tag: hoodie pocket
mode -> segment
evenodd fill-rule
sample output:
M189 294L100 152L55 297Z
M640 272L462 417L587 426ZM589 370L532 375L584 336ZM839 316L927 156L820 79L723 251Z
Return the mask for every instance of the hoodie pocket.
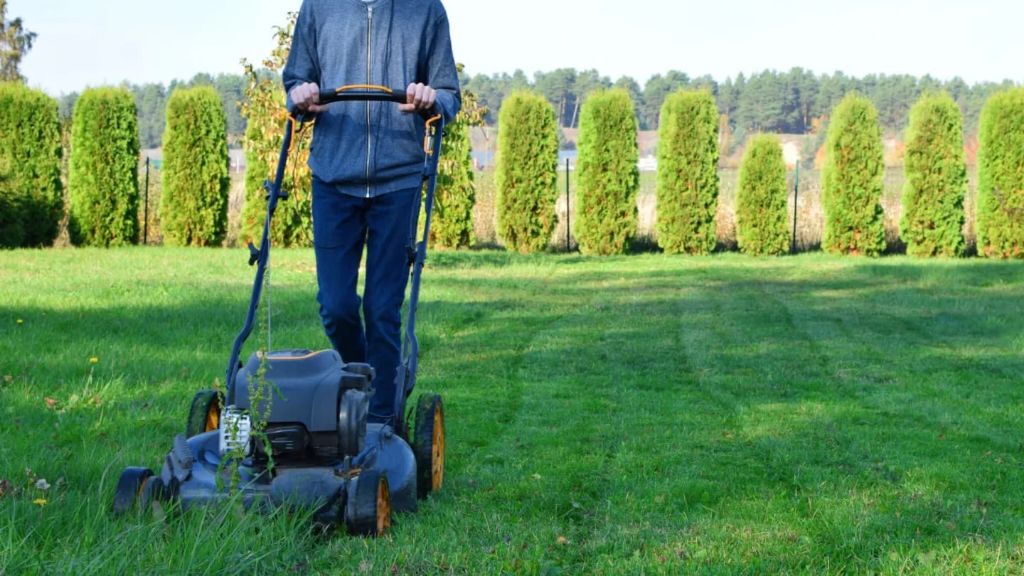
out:
M387 121L382 128L377 145L376 164L376 176L379 182L393 179L417 170L422 162L423 156L422 144L423 122L422 118L419 114L413 113L407 114L399 112L396 107L393 113L388 115Z

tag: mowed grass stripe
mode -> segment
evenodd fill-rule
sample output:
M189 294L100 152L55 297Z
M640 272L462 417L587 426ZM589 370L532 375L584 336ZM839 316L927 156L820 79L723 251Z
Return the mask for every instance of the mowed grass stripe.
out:
M465 564L528 573L567 563L566 553L578 534L586 534L586 511L602 492L601 472L614 447L606 446L608 437L619 437L609 416L615 414L608 399L609 370L604 361L593 363L594 350L601 354L602 326L613 319L594 323L588 313L592 301L555 269L542 271L522 269L508 273L543 289L520 290L529 300L518 304L519 315L528 317L526 322L511 323L506 316L491 319L516 343L514 371L501 374L523 391L515 412L502 426L497 439L468 454L460 466L464 476L457 486L465 491L463 504L452 515L453 519L485 519L486 530L465 532L455 548L467 551L467 559L441 552L443 566L464 564L459 572L473 573ZM402 566L430 565L429 560L404 558ZM477 417L488 421L493 406L485 405ZM501 392L487 397L491 404L502 405ZM483 344L500 348L504 340L489 341ZM426 549L423 556L436 558L437 551ZM453 548L450 542L436 544L441 550Z
M949 363L937 351L980 349L992 343L994 334L975 328L992 320L983 316L967 316L952 320L962 328L948 330L959 296L975 290L970 276L961 273L971 265L960 263L909 264L905 260L878 264L851 264L837 274L818 275L798 274L795 283L766 283L768 290L788 306L798 328L821 347L833 368L834 395L853 401L835 416L833 439L844 438L858 449L846 448L846 463L850 481L836 485L831 503L821 515L826 521L820 526L812 524L817 555L831 554L845 564L870 566L885 570L915 566L919 555L928 564L953 566L965 557L988 554L984 538L955 546L939 545L986 533L992 488L979 481L974 472L991 471L997 460L1010 464L1020 456L1019 440L1014 443L1014 454L992 455L999 440L989 436L981 442L966 444L958 423L987 424L995 414L986 414L971 398L977 386L977 371L959 362ZM1019 502L1019 482L1000 485L996 490ZM1019 392L1002 389L999 396L1009 405L1018 404ZM1020 294L1000 306L1003 312L1020 307ZM987 308L988 298L968 297L975 307ZM1006 517L1008 529L1019 530L1019 517ZM837 476L826 470L810 480L824 481ZM1008 271L995 264L987 267L998 276Z
M696 377L696 388L677 405L677 422L695 421L694 427L700 434L682 438L676 450L683 453L677 458L686 464L677 475L668 475L661 481L665 491L656 496L649 515L661 519L660 538L639 537L633 559L637 569L645 565L657 566L665 574L707 566L749 568L759 565L766 546L782 539L792 549L791 533L784 526L763 522L763 501L774 496L764 488L765 479L775 484L787 482L787 477L778 475L764 448L756 446L757 438L749 438L743 421L761 406L785 406L819 376L794 370L785 354L786 324L778 307L766 306L754 283L733 276L729 265L716 261L710 271L705 262L696 262L682 274L683 282L691 285L695 294L679 303L680 333L687 365ZM799 418L799 409L786 407L790 418ZM614 564L610 562L606 573L615 573Z

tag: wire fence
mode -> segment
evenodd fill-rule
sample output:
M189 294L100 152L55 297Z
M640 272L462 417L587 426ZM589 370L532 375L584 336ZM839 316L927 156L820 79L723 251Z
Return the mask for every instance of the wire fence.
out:
M796 212L796 231L795 246L797 252L814 251L820 249L824 228L824 208L822 202L821 175L819 170L800 170ZM493 170L475 171L477 194L474 210L474 232L478 246L502 247L497 231L496 189ZM718 250L733 250L737 249L736 222L736 201L739 169L727 168L719 170L720 188L716 217ZM899 236L899 224L902 213L901 199L904 180L903 168L886 168L881 204L883 209L887 252L898 253L906 249ZM634 247L641 250L654 249L657 245L656 218L657 212L656 189L656 172L640 173L640 187L637 194L638 232ZM576 220L576 174L562 169L558 181L559 198L555 207L560 221L552 234L549 246L555 250L574 250L576 245L571 230L568 245L566 239L566 222ZM975 215L976 175L970 170L968 189L964 202L965 216L964 232L968 253L972 253L975 246ZM795 171L791 170L787 175L789 230L793 229L794 200L793 196ZM566 210L567 202L565 191L567 177L569 179L568 214Z
M821 247L824 226L820 170L800 170L799 175L799 191L794 218L793 196L795 171L790 170L787 176L787 208L790 229L796 231L794 243L797 252L815 251ZM163 243L159 212L162 187L162 162L159 156L147 152L139 162L140 202L140 244L159 245ZM498 232L495 175L493 167L474 171L476 200L473 211L474 246L503 248ZM570 225L576 218L576 175L571 162L562 161L558 176L556 210L558 222L549 242L550 250L569 251L578 248ZM736 198L739 170L734 168L719 169L720 188L716 217L718 249L726 251L737 249ZM901 167L886 168L881 204L884 212L885 231L888 253L898 253L906 249L899 236L899 224L902 213L901 199L905 173ZM638 229L634 244L636 250L654 250L657 245L656 219L657 213L656 188L656 171L642 171L637 195ZM229 194L227 246L237 246L241 213L244 203L244 163L231 169L231 185ZM973 170L969 172L968 190L964 202L965 216L964 233L968 254L973 253L975 245L975 216L976 174Z

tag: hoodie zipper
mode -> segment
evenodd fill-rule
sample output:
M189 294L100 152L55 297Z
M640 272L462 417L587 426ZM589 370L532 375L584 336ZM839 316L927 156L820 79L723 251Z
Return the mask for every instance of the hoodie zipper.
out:
M366 165L366 198L370 198L370 179L371 157L371 131L370 127L371 117L371 103L367 100L366 105L367 148ZM368 23L367 34L367 84L372 84L372 30L373 10L373 6L367 6Z

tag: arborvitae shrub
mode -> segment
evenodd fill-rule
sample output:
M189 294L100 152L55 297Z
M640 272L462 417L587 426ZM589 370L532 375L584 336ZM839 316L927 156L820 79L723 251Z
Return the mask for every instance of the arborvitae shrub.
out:
M218 94L213 87L204 87L175 90L169 98L166 115L167 124L164 132L161 209L162 229L166 243L176 245L201 246L215 246L222 243L227 231L227 208L230 183L225 114Z
M70 200L69 234L73 243L99 246L113 246L137 243L139 231L139 181L138 177L139 145L135 101L130 91L120 88L86 89L75 103L72 132L72 147L69 178Z
M737 208L738 245L742 252L756 256L779 255L787 252L790 239L787 211L786 170L780 139L776 135L760 134L751 138L745 151L739 177Z
M19 83L0 83L0 247L34 247L51 245L56 237L63 210L63 194L60 176L61 154L61 135L57 102L42 92L30 89Z
M924 95L911 109L909 130L904 163L905 179L902 201L901 238L906 245L908 254L921 257L962 255L965 241L962 232L964 220L963 204L967 186L966 169L960 108L948 94Z
M4 167L0 165L0 248L15 248L22 247L24 241L23 212L19 195L8 176L4 172Z
M636 197L639 185L637 134L637 123L634 104L626 89L592 92L582 106L578 146L579 152L577 168L578 201L574 232L582 252L594 254L620 254L625 252L629 241L635 236L638 224Z
M1009 258L1024 258L1024 87L1001 92L991 97L982 111L980 129L978 160L977 246L979 254L990 257Z
M667 253L708 254L716 247L716 214L719 185L717 167L719 155L718 142L719 117L714 98L708 90L692 91L681 90L669 96L662 105L659 130L657 188L657 224L658 244Z
M525 91L511 93L504 101L499 116L499 127L496 178L498 194L498 217L499 233L508 248L524 253L539 252L547 246L557 222L555 206L557 195L558 131L554 110L543 96Z
M485 111L472 91L464 90L462 94L462 107L454 122L446 126L438 169L434 215L431 225L431 244L438 247L456 248L469 247L472 242L473 227L472 214L476 198L471 153L470 127L482 124Z
M883 188L884 158L877 110L867 98L851 92L835 107L829 126L826 147L826 158L822 173L823 202L826 216L822 249L830 253L874 256L879 255L885 247L883 211L880 202Z

